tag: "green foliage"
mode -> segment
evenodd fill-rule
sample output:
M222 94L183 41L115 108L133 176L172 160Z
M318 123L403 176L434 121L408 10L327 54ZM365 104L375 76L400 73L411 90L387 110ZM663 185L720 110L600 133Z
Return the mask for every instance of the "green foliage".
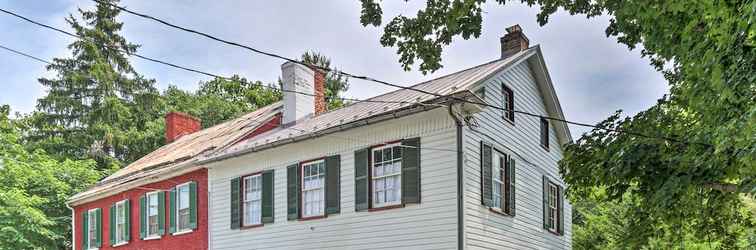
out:
M341 94L349 89L348 77L345 76L338 73L338 69L334 69L326 74L325 95L326 100L328 103L328 110L339 108L347 104L343 99L340 99ZM303 54L301 60L305 63L331 69L331 60L327 57L319 53L310 51Z
M118 34L123 24L115 20L120 11L99 2L95 11L78 10L83 18L81 22L72 15L66 19L78 35L85 38L74 41L68 46L73 55L69 58L57 58L46 68L57 75L52 78L40 78L39 82L47 89L47 95L37 101L38 112L28 117L31 127L27 139L31 148L43 149L56 155L60 158L87 159L91 158L97 160L99 169L117 168L125 163L133 161L149 152L152 148L131 147L130 143L145 136L140 132L146 129L145 125L158 117L162 103L153 79L146 79L136 72L128 61L127 54L136 52L138 46L130 43Z
M618 133L597 129L585 134L576 142L567 146L560 167L572 197L584 197L600 189L607 193L602 202L613 202L629 208L617 212L634 219L629 225L646 230L618 231L636 238L632 245L652 247L656 244L683 242L688 237L675 237L670 228L682 230L681 235L720 242L715 248L732 248L745 247L736 243L754 233L742 229L753 227L753 212L745 210L741 193L756 195L756 24L756 0L729 1L624 1L618 0L596 1L523 0L527 5L540 5L539 23L544 26L551 15L561 8L574 15L583 14L590 18L604 14L612 17L605 33L631 49L642 46L642 54L650 58L654 67L665 74L671 93L651 108L632 117L621 118L619 112L597 125L604 128L632 131L670 140L646 138L627 133ZM397 16L385 27L381 43L385 46L397 46L401 64L407 69L419 59L421 72L431 72L441 67L440 56L443 47L451 42L453 37L460 36L465 39L479 36L483 0L432 0L414 17ZM380 5L373 0L363 0L361 21L363 25L380 26L382 15ZM628 197L640 202L619 203ZM606 209L620 209L609 205Z
M8 119L8 109L4 107L0 113L0 186L4 187L0 191L0 249L62 249L71 247L70 236L72 231L71 224L71 212L65 205L67 198L93 184L103 174L95 170L95 162L90 160L79 161L71 160L58 160L41 150L29 151L21 144L21 133L15 121Z
M224 79L218 78L208 82L200 82L200 88L194 93L178 89L174 86L170 86L163 94L169 111L178 111L187 113L201 119L203 128L209 127L230 119L255 110L280 100L281 96L280 91L274 89L269 84L267 87L260 82L251 82L246 79L235 75L229 79ZM162 128L160 130L162 134Z

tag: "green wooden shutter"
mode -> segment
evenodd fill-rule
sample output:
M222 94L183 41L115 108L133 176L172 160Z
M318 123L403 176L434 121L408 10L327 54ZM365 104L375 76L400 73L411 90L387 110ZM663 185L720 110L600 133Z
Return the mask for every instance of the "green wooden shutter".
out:
M402 140L402 173L401 177L402 199L402 203L407 204L420 203L421 195L421 182L420 169L421 165L420 137L413 138Z
M509 165L509 170L507 174L510 176L509 181L510 196L509 199L510 209L509 214L515 217L516 211L516 162L514 158L510 156L508 163Z
M102 209L98 208L96 210L96 238L95 236L96 242L96 247L101 247L102 239Z
M131 225L131 217L130 200L126 200L124 203L125 217L125 233L124 240L126 241L130 241Z
M564 221L563 208L564 204L563 199L563 190L561 186L557 186L557 204L558 212L557 210L558 223L557 228L559 236L564 234Z
M549 183L549 179L545 174L542 178L542 193L543 201L542 199L543 215L543 228L548 229L549 229L548 212L548 205Z
M140 239L142 239L146 238L147 233L146 216L146 208L147 210L146 203L146 195L142 195L139 200L139 203L140 207L139 212L140 216L139 217L140 235Z
M87 249L89 248L88 243L89 243L88 238L88 226L89 222L88 217L88 211L84 211L82 214L82 220L83 218L82 225L82 247L83 249Z
M355 151L354 163L355 169L355 211L366 211L369 207L369 166L369 149L363 149Z
M493 206L493 197L492 186L493 182L492 177L492 149L491 145L481 142L481 186L482 204L489 207Z
M109 223L110 227L109 228L109 241L111 246L115 244L116 242L115 237L116 239L116 204L118 203L115 203L109 207Z
M157 193L158 197L158 234L160 235L164 235L166 230L165 229L165 191L161 191Z
M270 170L262 173L262 199L261 222L265 224L266 223L273 223L274 221L274 171Z
M299 208L300 200L299 195L300 193L299 182L300 177L299 164L297 163L287 167L287 220L295 220L299 218Z
M189 226L192 230L197 228L197 211L198 197L197 192L198 188L197 183L193 181L189 183Z
M169 191L169 209L168 213L169 227L169 233L175 233L177 230L177 215L176 211L177 205L177 188L175 187Z
M340 155L336 155L334 156L330 156L325 159L326 168L325 187L325 214L336 214L340 213Z
M230 201L230 229L236 229L240 228L241 224L240 211L240 202L241 196L240 192L241 182L240 177L236 177L231 180L230 185L230 196L231 194Z

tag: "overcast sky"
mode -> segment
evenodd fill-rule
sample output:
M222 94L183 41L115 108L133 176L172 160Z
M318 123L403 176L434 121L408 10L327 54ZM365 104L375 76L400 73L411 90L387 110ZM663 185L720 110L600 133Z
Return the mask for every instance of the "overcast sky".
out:
M135 11L147 13L172 22L265 50L296 58L307 50L316 50L330 57L335 66L350 73L365 75L403 85L408 85L474 66L500 57L499 39L509 25L520 24L533 45L540 44L565 115L568 120L592 123L598 122L619 108L630 115L649 107L668 90L662 75L654 70L637 49L632 51L604 34L609 18L587 19L583 16L571 16L563 11L551 17L549 24L539 27L535 16L539 9L511 1L502 6L489 1L484 10L483 34L477 39L468 40L456 39L443 53L444 68L426 76L416 71L403 72L394 48L385 48L378 44L382 29L361 26L359 22L360 4L357 0L307 1L222 1L174 0L146 1L125 0L121 4ZM281 61L222 44L122 12L120 18L125 24L122 34L128 41L142 45L139 54L222 75L239 74L251 80L274 82L280 74ZM41 63L0 50L0 104L10 104L13 111L28 112L33 110L37 99L46 93L37 80L40 76L52 76ZM66 47L72 39L0 12L0 44L46 59L71 56ZM94 2L81 0L18 1L0 0L0 7L48 24L70 30L63 18L72 13L78 17L77 8L92 9ZM160 89L174 84L183 89L196 89L198 81L210 79L208 77L133 58L132 63L140 74L156 79ZM426 1L414 0L408 1L384 1L384 20L399 14L413 15ZM365 98L393 89L374 83L352 79L348 97ZM586 128L571 127L574 138L578 137Z

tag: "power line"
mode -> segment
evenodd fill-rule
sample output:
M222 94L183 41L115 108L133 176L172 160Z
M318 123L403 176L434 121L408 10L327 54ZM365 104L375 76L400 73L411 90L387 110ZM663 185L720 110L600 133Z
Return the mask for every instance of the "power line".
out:
M73 37L84 40L110 48L127 54L145 60L175 68L200 74L212 77L233 81L232 78L187 67L161 60L126 51L122 49L112 46L98 43L92 40L52 26L44 24L4 9L0 8L0 11L36 25ZM364 100L355 98L335 97L324 97L327 99L335 99L345 101L350 101L358 103L362 102L379 103L408 104L423 104L418 102L400 101ZM273 90L317 97L317 95L298 91L281 89L261 84L260 86L266 88ZM52 64L53 63L9 48L3 48L5 49L18 54L29 57L38 61L48 64Z
M447 97L461 102L490 107L499 110L516 113L538 118L552 120L574 125L594 128L618 133L622 133L652 139L660 139L677 143L692 144L698 144L713 147L711 144L696 142L690 142L666 136L653 136L635 132L616 129L607 128L585 123L570 121L565 119L546 116L513 109L508 109L483 102L477 102L449 95L444 95L423 90L391 83L366 76L357 75L342 71L338 71L325 67L309 64L270 52L268 52L235 42L227 40L199 31L183 27L146 14L133 11L113 3L100 0L92 0L95 2L113 7L130 14L154 21L170 27L201 36L226 44L242 48L260 54L309 67L314 67L329 72L334 72L352 78L374 82L393 87L413 91L438 97Z
M33 56L23 52L6 47L2 45L0 45L0 48L25 57L47 64L52 64L52 63L46 60Z

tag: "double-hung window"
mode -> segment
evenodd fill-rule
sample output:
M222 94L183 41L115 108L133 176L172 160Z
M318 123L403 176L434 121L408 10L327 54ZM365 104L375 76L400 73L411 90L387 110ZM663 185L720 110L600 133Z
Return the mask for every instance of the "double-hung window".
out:
M176 196L177 200L176 204L177 224L177 231L182 232L191 230L190 221L190 183L186 183L176 187Z
M87 233L88 237L87 242L88 249L97 249L99 245L98 242L99 235L98 232L98 214L97 216L98 209L92 209L88 211Z
M302 164L301 168L302 174L301 172L302 215L303 218L322 216L325 214L325 192L324 187L325 183L326 171L325 160L316 160L318 161L307 162Z
M113 237L115 237L113 241L114 244L120 244L128 242L128 222L127 218L128 214L128 206L127 204L128 200L125 200L118 202L114 205L112 210L114 218L115 229L110 230L115 230L113 234L110 235Z
M243 213L242 217L243 219L242 226L253 226L262 224L262 174L256 174L254 175L243 177L243 194L242 207Z
M493 165L492 169L493 193L493 207L499 209L503 209L505 201L503 200L504 196L505 182L505 173L506 155L498 151L494 150L492 163Z
M563 197L563 190L561 186L550 180L549 176L543 175L543 227L550 232L559 235L563 235L564 231Z
M147 208L146 221L147 229L146 236L151 237L160 236L159 228L160 230L159 209L159 197L158 192L153 192L146 195L146 204Z
M372 194L373 200L373 207L376 208L401 204L402 200L402 190L401 186L402 174L402 147L400 143L395 143L371 149L373 158L371 169L372 173L371 177L373 190Z
M557 218L558 214L557 205L557 201L558 191L557 186L552 183L548 183L548 204L547 208L548 210L548 229L556 233L558 223Z

